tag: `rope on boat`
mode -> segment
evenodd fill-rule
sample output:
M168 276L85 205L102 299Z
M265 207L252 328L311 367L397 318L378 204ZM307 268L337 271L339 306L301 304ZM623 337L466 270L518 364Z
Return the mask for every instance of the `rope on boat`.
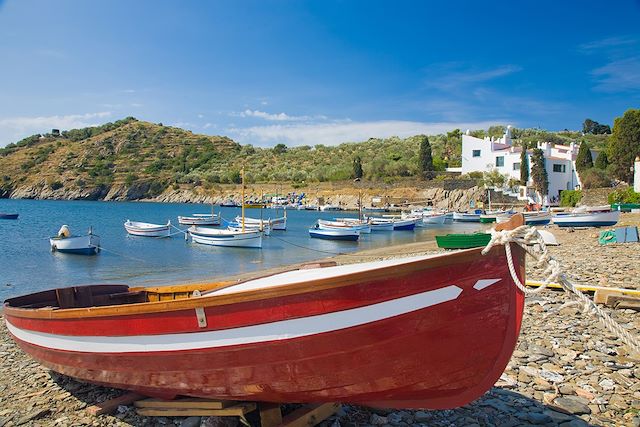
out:
M597 305L580 291L575 286L562 271L560 263L550 255L542 237L535 227L525 225L514 229L501 231L491 230L491 240L483 250L481 254L486 255L494 245L504 245L507 262L511 276L516 286L526 295L536 294L542 291L552 282L558 281L563 289L574 301L569 304L581 304L584 313L596 316L601 323L624 343L634 352L640 353L640 343L636 337L632 335ZM517 276L512 257L510 243L516 243L537 261L539 267L547 266L544 272L546 278L538 289L530 289L524 286Z

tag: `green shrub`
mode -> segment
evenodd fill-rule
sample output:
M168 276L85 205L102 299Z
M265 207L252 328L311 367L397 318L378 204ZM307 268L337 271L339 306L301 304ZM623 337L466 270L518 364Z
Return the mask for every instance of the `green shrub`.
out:
M128 173L126 177L125 178L125 185L127 186L131 186L137 179L138 181L138 177L136 174L132 173Z
M62 188L63 186L62 182L58 181L54 181L49 184L49 185L52 190L56 190Z
M583 188L588 189L594 188L611 187L611 180L605 171L601 169L595 168L592 168L584 170L580 173L580 176Z
M609 204L618 203L640 203L640 193L635 192L632 187L626 187L628 188L615 190L608 195L608 200Z
M582 190L563 190L561 194L560 206L567 207L575 207L580 201L582 197Z

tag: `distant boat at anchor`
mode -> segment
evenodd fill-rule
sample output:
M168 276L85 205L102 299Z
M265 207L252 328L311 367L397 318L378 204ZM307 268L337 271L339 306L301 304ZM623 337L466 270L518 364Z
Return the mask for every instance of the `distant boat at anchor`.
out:
M154 237L169 237L170 235L171 224L169 220L165 225L133 221L127 220L124 224L125 229L129 234L137 236Z
M17 213L10 213L0 212L0 219L6 219L13 220L18 219L19 214Z
M92 228L90 228L87 235L81 236L73 236L70 231L68 225L63 225L58 233L58 235L49 239L52 252L57 252L84 255L94 255L98 253L100 248L100 237L94 234Z
M213 226L220 225L221 221L220 215L212 213L210 214L197 214L197 213L190 216L178 216L178 220L179 224L184 225L200 225Z

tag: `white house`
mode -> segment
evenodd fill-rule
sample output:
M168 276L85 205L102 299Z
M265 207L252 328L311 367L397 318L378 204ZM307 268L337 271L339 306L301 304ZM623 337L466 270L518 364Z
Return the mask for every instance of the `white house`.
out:
M468 131L462 137L462 173L466 174L470 172L483 172L497 169L500 173L516 180L520 180L521 147L513 145L511 134L511 126L508 126L504 135L500 138L486 137L482 139L471 136ZM532 201L543 204L554 204L559 201L561 190L573 190L582 186L575 168L575 161L578 151L578 145L572 143L568 146L554 144L547 142L538 142L537 147L543 151L549 184L549 192L543 200L530 188L533 184L531 177L531 150L528 150L529 180L526 187L521 188L519 199Z

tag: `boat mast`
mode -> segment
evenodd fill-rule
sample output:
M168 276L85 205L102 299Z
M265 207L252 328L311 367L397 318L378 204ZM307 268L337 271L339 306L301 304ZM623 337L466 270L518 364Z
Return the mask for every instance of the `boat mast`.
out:
M244 170L244 165L241 170L241 175L242 189L241 193L242 197L242 205L241 209L242 223L241 231L244 232L245 230L245 191Z

